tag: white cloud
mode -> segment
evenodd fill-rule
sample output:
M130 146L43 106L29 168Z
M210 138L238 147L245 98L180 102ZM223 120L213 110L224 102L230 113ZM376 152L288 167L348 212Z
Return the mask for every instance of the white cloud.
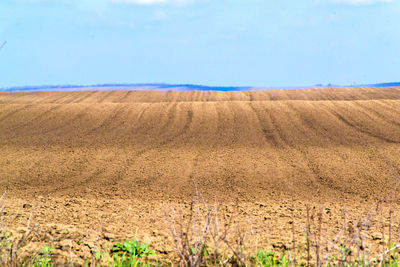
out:
M394 0L330 0L330 2L341 4L358 5L367 5L377 3L387 3L394 2Z

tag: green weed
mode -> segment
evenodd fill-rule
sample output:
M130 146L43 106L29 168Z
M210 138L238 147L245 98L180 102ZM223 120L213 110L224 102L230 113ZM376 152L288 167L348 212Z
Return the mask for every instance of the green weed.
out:
M127 254L127 255L141 258L156 254L155 251L150 249L148 244L140 243L135 239L131 241L125 240L125 242L123 243L116 243L111 249L111 254L113 255L117 254L118 255L122 253L123 254Z
M277 256L275 252L262 250L259 250L256 255L252 256L251 258L253 262L256 266L271 267L280 266L285 267L289 266L290 262L287 257L285 252L283 252L280 257Z
M49 267L53 266L52 260L50 256L51 253L54 249L54 247L49 246L45 245L43 249L40 251L39 255L37 255L29 266L36 267Z

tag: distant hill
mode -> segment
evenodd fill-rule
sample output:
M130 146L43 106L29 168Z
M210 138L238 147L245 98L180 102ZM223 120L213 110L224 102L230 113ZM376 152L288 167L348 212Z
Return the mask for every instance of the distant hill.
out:
M261 90L295 89L316 88L348 87L385 87L400 86L400 82L392 82L388 83L383 83L360 85L343 86L332 84L317 84L313 86L291 87L262 87L240 86L210 86L191 84L169 84L157 83L135 84L108 84L86 85L52 85L30 86L13 87L5 88L0 88L0 92L23 92L46 91L85 91L102 90L106 91L123 90L158 90L167 91L171 90L178 91L191 91L195 90L204 91L238 91Z
M367 85L367 86L376 87L393 87L400 86L400 82L390 82L388 83L380 83L371 85Z
M190 90L211 91L241 91L250 90L254 87L246 87L224 86L209 86L189 84L154 84L151 83L147 84L108 84L86 85L53 85L31 86L14 87L4 88L0 89L0 91L11 92L21 92L44 91L73 91L96 90L163 90L190 91Z

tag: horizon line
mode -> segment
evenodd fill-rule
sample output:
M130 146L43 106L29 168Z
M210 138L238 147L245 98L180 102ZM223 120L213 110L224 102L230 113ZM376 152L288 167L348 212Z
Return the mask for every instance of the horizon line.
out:
M181 84L167 83L110 83L81 85L77 84L49 85L34 85L18 86L4 87L0 88L0 92L24 92L57 91L73 91L68 89L96 88L119 87L137 87L138 90L163 90L191 91L195 90L206 91L240 91L263 90L287 90L294 89L341 88L352 87L350 88L365 87L391 87L400 86L400 82L383 82L385 83L367 84L345 85L340 85L328 83L329 84L318 84L307 86L229 86L218 86L195 84L185 83ZM61 90L66 89L68 90Z

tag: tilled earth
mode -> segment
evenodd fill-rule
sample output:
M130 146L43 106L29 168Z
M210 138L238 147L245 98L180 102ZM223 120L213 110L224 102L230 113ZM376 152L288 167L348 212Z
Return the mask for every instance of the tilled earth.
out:
M367 235L375 251L389 234L389 223L392 239L397 238L399 222L399 197L396 191L399 182L400 156L400 87L382 88L340 88L241 92L113 91L0 93L0 186L6 193L6 206L3 216L9 228L22 233L32 212L32 221L49 235L37 241L41 244L56 239L58 253L68 258L71 252L80 257L93 246L99 233L99 244L104 245L135 236L157 248L160 253L171 255L173 249L166 219L172 206L187 213L195 194L195 183L202 196L200 202L217 203L222 216L233 217L259 234L249 235L248 247L254 249L263 247L281 249L290 248L294 231L297 242L303 243L308 220L314 212L322 214L322 236L332 241L347 220L345 232L352 233L358 222L364 221L368 214L376 214L368 220L371 225ZM393 212L389 222L389 207Z

